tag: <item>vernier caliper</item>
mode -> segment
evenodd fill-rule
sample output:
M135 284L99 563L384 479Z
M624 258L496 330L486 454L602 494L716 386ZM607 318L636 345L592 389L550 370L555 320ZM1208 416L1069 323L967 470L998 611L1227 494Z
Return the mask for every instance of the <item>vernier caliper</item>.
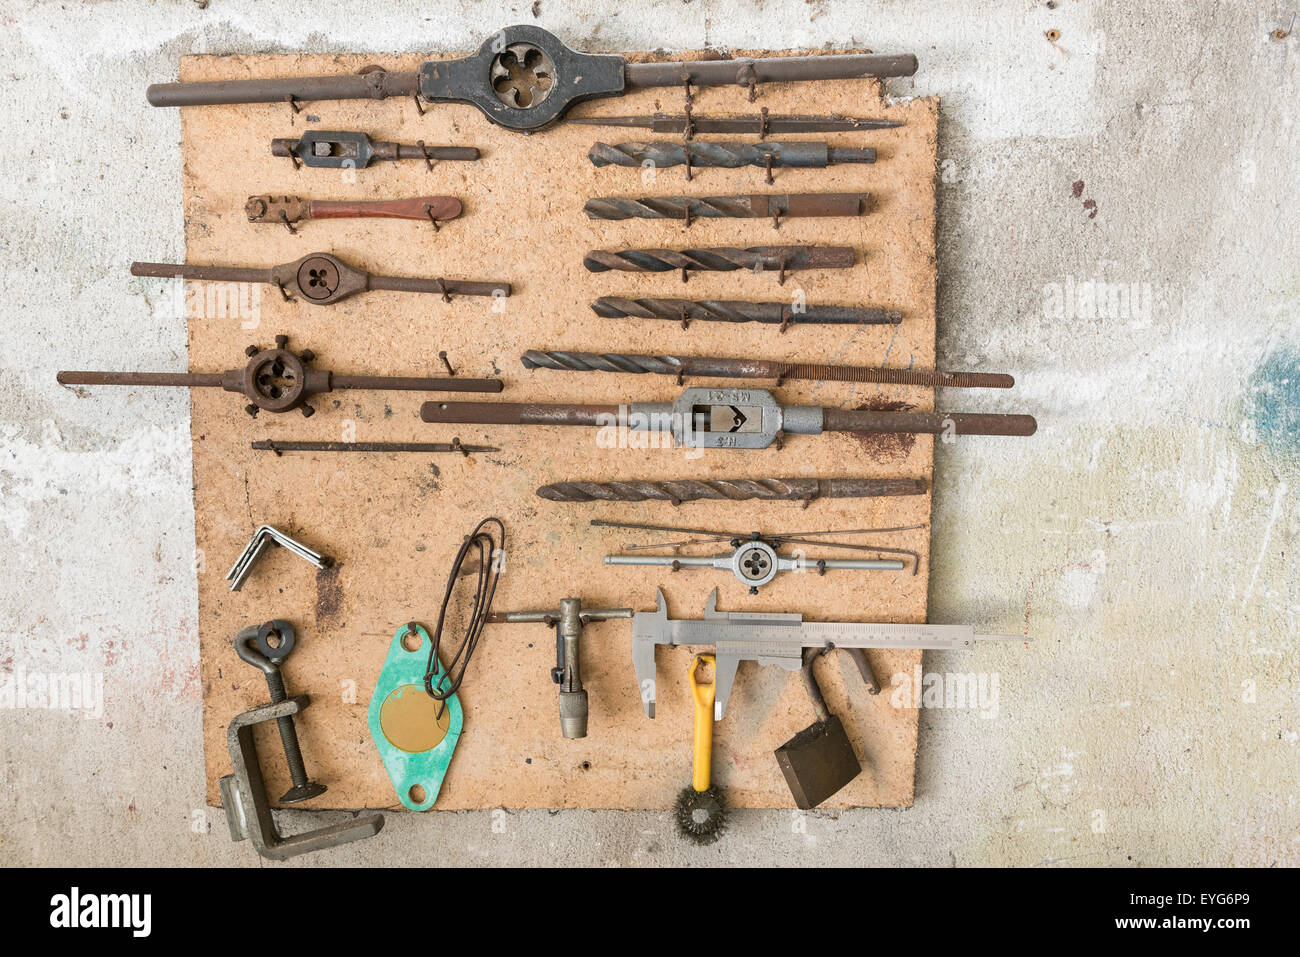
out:
M657 589L657 611L636 613L633 617L633 663L646 715L654 718L656 695L655 645L715 646L715 720L722 719L740 660L751 660L763 665L773 664L792 672L801 670L803 648L941 649L956 650L973 648L975 641L1028 641L1024 636L977 635L971 626L920 624L839 622L805 622L798 613L717 612L717 592L715 588L707 599L703 619L669 619L663 591Z

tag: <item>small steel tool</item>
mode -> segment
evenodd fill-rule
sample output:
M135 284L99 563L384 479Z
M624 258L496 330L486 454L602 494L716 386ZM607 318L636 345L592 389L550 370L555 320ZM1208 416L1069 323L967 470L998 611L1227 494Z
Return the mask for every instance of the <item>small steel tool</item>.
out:
M822 324L845 325L896 325L902 322L902 312L875 308L793 304L780 302L696 301L677 298L638 298L602 297L592 301L591 309L603 318L633 318L658 319L679 322L684 330L693 321L752 322L779 326L782 333L791 325Z
M294 293L310 304L329 305L367 290L438 294L448 303L454 295L477 296L510 296L511 284L502 282L473 282L435 278L374 275L351 265L330 253L317 252L309 254L293 262L266 268L135 262L131 266L131 274L138 277L168 278L235 283L261 283L277 286L286 300L292 301Z
M802 405L781 406L772 393L763 389L685 389L675 402L645 402L620 405L456 402L428 401L421 406L421 418L428 423L618 427L632 431L671 432L675 446L686 448L725 449L761 449L772 445L781 434L820 434L828 432L1027 436L1036 432L1036 421L1030 415L859 410L849 410Z
M654 651L656 645L713 646L716 650L716 693L715 720L722 719L740 660L751 660L763 665L774 664L790 672L802 668L804 648L970 650L977 641L1029 641L1025 636L977 635L971 626L844 622L805 622L798 613L717 612L717 588L708 597L702 619L670 619L662 590L657 590L656 612L637 612L633 618L633 665L646 716L655 718L656 674ZM865 681L875 683L869 667L863 672L862 658L858 665Z
M875 163L877 155L873 148L831 146L824 142L764 142L753 144L734 142L709 142L695 141L683 143L664 141L660 142L625 142L614 144L596 142L589 151L588 157L595 167L608 166L666 168L680 166L691 168L736 168L747 166L774 168L822 168L843 163L860 164Z
M757 532L746 533L640 523L591 520L590 526L631 530L669 532L692 536L688 539L656 544L625 546L628 552L660 547L672 547L676 551L670 555L625 554L605 556L606 565L671 567L675 572L681 568L696 567L730 570L741 583L749 587L750 594L757 594L759 588L773 580L779 572L815 570L821 576L829 570L904 570L905 562L890 559L843 560L781 555L775 550L782 545L814 546L880 554L896 554L911 558L915 576L919 569L919 553L913 550L868 544L828 540L822 536L855 535L905 531L924 526L912 526L893 528L848 529L772 534ZM690 556L679 554L682 547L730 542L731 552L707 556Z
M936 387L989 388L1012 388L1015 380L1011 375L996 373L950 372L785 362L743 358L707 357L527 350L521 357L522 364L529 369L541 368L566 371L672 375L682 382L686 377L718 378L775 379L778 385L785 380L839 381Z
M462 213L462 204L458 199L448 196L426 196L397 200L375 201L336 201L308 200L293 196L260 195L249 197L245 209L249 222L284 226L295 232L292 224L310 219L367 218L390 218L423 221L436 227L438 222L454 219Z
M256 563L269 547L278 545L306 560L318 568L327 568L333 563L330 559L282 532L272 526L262 525L255 532L248 544L226 576L231 591L239 591Z
M342 375L309 367L316 356L310 348L297 353L288 350L288 336L278 335L271 350L250 345L244 350L249 362L243 367L220 373L173 373L62 371L57 374L57 382L66 385L151 386L220 388L245 395L250 401L244 409L252 417L263 411L281 413L297 408L308 418L315 410L305 401L315 394L347 389L365 390L436 391L493 393L502 391L503 383L497 379L403 377Z
M422 140L413 146L386 141L374 142L365 132L308 130L297 140L290 138L276 138L271 141L271 153L276 156L293 158L294 163L316 168L353 169L368 167L373 161L392 161L414 159L423 159L431 171L434 160L471 161L480 159L480 150L472 147L427 146Z
M556 610L499 613L490 615L487 623L541 623L556 628L556 665L551 671L552 680L559 685L559 716L562 736L567 739L585 738L587 734L589 711L587 691L582 686L580 663L580 642L584 625L590 622L632 618L634 612L631 608L608 609L583 609L579 598L563 598Z
M426 61L414 72L390 72L374 66L352 75L151 84L146 93L151 105L168 107L273 102L288 103L296 111L300 101L413 97L419 101L472 103L491 121L511 130L530 133L560 119L572 104L589 99L617 96L632 88L736 85L754 92L759 83L914 75L918 65L914 55L848 54L633 63L618 55L595 55L574 51L545 29L529 24L506 27L492 34L474 54L463 58Z
M592 116L570 117L568 121L582 125L647 129L654 133L685 134L689 137L698 134L739 134L752 133L757 135L841 132L888 129L904 126L902 122L831 115L825 116L771 114L765 110L758 114L707 115L659 113L641 116Z
M596 197L587 200L583 208L588 218L595 220L662 219L684 220L688 226L695 219L731 218L771 219L777 226L782 218L833 217L856 217L869 213L871 206L871 193L807 193L803 194L753 194L703 197L669 196L635 198L629 197Z
M779 572L815 570L822 574L829 570L903 570L904 562L897 560L820 559L809 559L779 555L771 545L761 541L745 542L732 551L712 556L654 555L613 554L604 556L605 565L671 567L675 570L690 567L701 567L730 570L739 582L749 587L750 594L757 594L760 587L770 582Z

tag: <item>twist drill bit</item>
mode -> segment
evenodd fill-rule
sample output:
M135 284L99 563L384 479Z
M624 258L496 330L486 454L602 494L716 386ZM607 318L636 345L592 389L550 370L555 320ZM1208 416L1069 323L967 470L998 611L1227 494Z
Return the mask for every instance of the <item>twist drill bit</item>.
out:
M742 249L731 247L716 247L680 250L656 249L610 250L590 250L585 254L583 264L589 271L598 272L613 270L636 272L702 271L734 271L739 269L786 272L805 269L828 268L850 268L857 262L853 247L793 246L761 246Z
M769 218L773 219L801 217L856 216L865 214L871 207L870 193L810 193L812 194L750 195L703 197L674 196L637 198L623 197L598 197L587 200L583 208L588 217L595 220L624 220L633 218L690 220L705 218Z
M806 305L800 309L791 304L778 302L698 301L674 298L640 298L600 297L590 304L594 312L604 318L627 318L660 319L687 323L691 321L750 322L786 326L794 324L899 324L903 318L900 312L873 308Z
M833 381L961 388L1011 388L1015 378L1006 374L961 372L955 373L920 370L796 363L753 359L605 353L530 350L521 355L521 362L527 369L542 368L566 371L672 375L681 379L687 376L726 378Z
M536 494L545 499L558 502L612 501L617 502L666 501L676 505L689 501L722 500L810 501L819 498L859 498L926 494L926 479L878 479L856 478L830 479L802 478L760 478L756 479L648 481L638 480L603 482L559 482L538 487Z
M834 147L824 142L764 142L753 144L734 142L699 142L679 143L664 142L627 142L615 144L594 143L587 156L595 166L653 167L662 168L684 165L695 167L735 168L746 166L781 168L822 168L839 163L875 163L876 151L872 148L856 148Z

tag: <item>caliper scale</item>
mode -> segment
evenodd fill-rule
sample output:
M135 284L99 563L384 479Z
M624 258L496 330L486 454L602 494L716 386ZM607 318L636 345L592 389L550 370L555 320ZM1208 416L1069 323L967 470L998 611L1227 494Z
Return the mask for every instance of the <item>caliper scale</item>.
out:
M709 594L702 619L670 619L662 590L657 590L657 611L636 613L633 618L633 663L646 716L653 718L656 698L656 670L654 652L656 645L714 646L716 650L715 681L715 720L722 719L740 661L747 660L764 665L775 665L792 672L802 669L804 649L855 648L917 650L970 650L977 641L1029 641L1025 636L976 635L974 627L962 625L844 622L805 622L799 613L718 612L716 588Z

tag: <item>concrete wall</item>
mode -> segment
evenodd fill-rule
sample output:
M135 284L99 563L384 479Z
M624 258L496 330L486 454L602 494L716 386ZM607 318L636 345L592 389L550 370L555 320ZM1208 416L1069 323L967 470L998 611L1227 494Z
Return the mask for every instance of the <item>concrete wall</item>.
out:
M539 3L535 21L582 49L859 45L919 54L916 82L892 81L896 94L942 95L940 365L1013 371L1020 381L1013 395L976 397L980 407L1034 412L1042 426L1034 440L967 440L937 451L931 619L1032 636L1033 644L926 657L926 670L998 673L998 711L924 710L915 808L906 811L738 815L727 840L702 852L679 843L666 813L393 814L379 838L332 854L336 862L442 862L976 864L1300 864L1296 558L1300 404L1296 35L1274 40L1295 9L1275 2L777 2ZM144 85L174 76L178 56L194 52L462 50L476 45L489 27L534 20L529 4L316 4L264 1L1 3L3 161L0 189L4 347L0 379L0 674L101 673L106 708L100 717L31 708L0 710L0 863L253 863L251 848L230 844L220 812L203 808L187 397L182 391L98 391L90 399L53 383L56 368L185 369L185 333L151 283L130 280L129 261L183 256L178 114L145 105Z

